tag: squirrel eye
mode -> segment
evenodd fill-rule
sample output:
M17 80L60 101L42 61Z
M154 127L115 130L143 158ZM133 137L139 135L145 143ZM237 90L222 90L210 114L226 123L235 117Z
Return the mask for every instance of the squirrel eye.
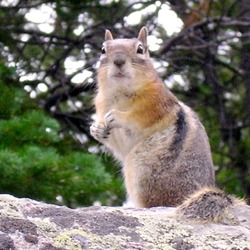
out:
M105 54L106 52L105 48L103 46L101 50L102 54Z
M143 54L144 50L143 52L143 46L140 44L139 43L137 50L138 55L139 54Z

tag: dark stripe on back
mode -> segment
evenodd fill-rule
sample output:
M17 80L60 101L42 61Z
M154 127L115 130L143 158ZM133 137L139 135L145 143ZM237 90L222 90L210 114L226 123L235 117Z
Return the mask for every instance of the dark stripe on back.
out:
M175 135L173 139L172 143L169 148L171 152L172 151L178 151L175 153L179 154L179 153L182 148L183 143L185 140L187 134L188 128L187 121L186 123L185 117L185 113L182 107L180 107L180 109L177 115L177 120L175 124L176 132L175 130Z

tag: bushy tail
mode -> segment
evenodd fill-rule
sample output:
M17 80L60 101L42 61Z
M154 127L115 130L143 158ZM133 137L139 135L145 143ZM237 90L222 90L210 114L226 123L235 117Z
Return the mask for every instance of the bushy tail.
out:
M232 225L239 224L237 220L231 212L234 207L240 205L244 205L245 203L244 201L233 196L225 194L223 191L215 188L203 188L193 194L188 198L179 206L178 206L176 211L177 213L177 217L184 219L189 219L197 221L201 221L221 223L226 224Z

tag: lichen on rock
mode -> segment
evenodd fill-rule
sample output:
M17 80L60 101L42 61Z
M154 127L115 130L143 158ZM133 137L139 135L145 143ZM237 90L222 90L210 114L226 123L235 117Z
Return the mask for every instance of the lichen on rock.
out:
M245 205L237 208L236 215L240 223L236 226L210 223L201 223L176 219L174 215L175 208L160 208L143 209L112 207L91 207L75 209L47 204L28 199L19 199L9 195L0 195L0 249L21 250L27 249L32 250L71 250L90 249L97 250L108 249L112 250L133 249L147 250L176 249L180 250L197 249L221 249L248 250L250 245L250 207Z

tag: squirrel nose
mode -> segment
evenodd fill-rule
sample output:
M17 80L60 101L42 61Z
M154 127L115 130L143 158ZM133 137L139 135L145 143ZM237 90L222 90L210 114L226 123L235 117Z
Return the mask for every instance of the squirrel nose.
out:
M117 54L114 59L113 61L116 66L120 67L124 65L126 61L126 56L122 54Z

